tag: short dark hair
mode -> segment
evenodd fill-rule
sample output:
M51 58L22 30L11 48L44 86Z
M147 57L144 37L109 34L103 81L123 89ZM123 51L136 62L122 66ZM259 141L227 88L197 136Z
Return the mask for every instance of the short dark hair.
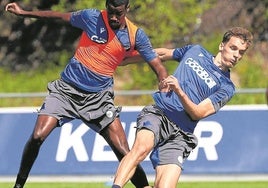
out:
M111 5L115 7L122 6L120 5L125 5L126 9L129 5L129 0L106 0L106 7L109 5Z
M247 47L248 47L252 44L253 38L253 36L251 32L244 28L240 27L234 27L230 29L223 35L222 43L225 43L229 41L232 36L237 37L241 39L245 42L247 43Z

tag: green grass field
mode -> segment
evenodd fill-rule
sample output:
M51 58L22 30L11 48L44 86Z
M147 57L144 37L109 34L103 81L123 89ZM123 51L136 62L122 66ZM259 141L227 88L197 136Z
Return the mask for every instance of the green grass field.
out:
M230 182L226 181L222 182L216 182L212 181L214 182L183 182L179 183L177 187L182 188L267 188L268 186L268 181L257 181L259 182L248 181L238 182L240 181ZM31 182L26 184L24 188L107 188L111 187L109 183L33 183ZM13 183L0 183L0 187L3 188L12 188ZM134 187L131 183L124 187L127 188L132 188Z

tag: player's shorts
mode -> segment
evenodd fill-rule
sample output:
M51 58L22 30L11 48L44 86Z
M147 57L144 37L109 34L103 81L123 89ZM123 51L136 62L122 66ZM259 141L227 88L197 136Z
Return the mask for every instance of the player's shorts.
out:
M197 138L191 133L185 132L179 128L176 124L171 121L166 117L161 109L154 105L146 106L139 115L137 121L137 132L141 129L147 129L153 132L155 137L154 144L154 148L150 155L150 159L154 168L159 165L171 164L175 164L179 166L183 169L183 163L187 158L191 152L197 145Z
M114 106L114 93L111 87L103 91L90 93L76 88L59 79L48 83L48 88L49 94L46 98L39 112L39 114L47 115L52 116L58 119L58 126L61 126L65 123L70 121L74 119L80 119L88 126L92 129L99 133L103 129L111 123L118 116L121 109Z

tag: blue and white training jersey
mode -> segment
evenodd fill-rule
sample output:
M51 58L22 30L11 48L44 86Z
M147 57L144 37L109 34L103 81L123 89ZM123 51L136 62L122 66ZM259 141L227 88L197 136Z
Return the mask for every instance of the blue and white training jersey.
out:
M213 56L209 52L199 45L189 45L184 47L175 49L172 57L180 63L174 73L174 75L178 80L181 88L192 101L196 104L198 104L205 99L209 98L212 102L216 112L223 106L231 99L235 92L235 87L230 78L230 72L223 72L214 64L213 60ZM182 104L179 98L175 92L171 91L167 93L163 92L157 92L153 94L156 105L160 107L168 118L179 126L183 131L192 133L198 121L193 121L184 109Z

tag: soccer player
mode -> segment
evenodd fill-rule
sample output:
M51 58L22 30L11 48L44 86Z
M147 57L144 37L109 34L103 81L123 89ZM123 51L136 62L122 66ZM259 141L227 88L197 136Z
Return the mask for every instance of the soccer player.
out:
M179 64L173 75L169 76L163 80L163 84L167 86L167 91L160 91L153 94L155 104L146 106L139 115L137 119L137 131L135 140L132 149L122 160L119 165L115 176L113 188L120 188L124 186L132 176L138 164L145 159L147 155L151 152L150 159L156 171L155 183L154 187L161 188L175 188L180 176L184 162L197 144L197 139L193 133L198 121L210 115L215 113L231 99L235 92L235 87L230 78L230 69L237 65L251 44L253 37L249 31L243 28L235 27L227 31L224 35L222 41L219 45L219 50L215 57L200 45L188 45L181 48L172 49L160 48L156 50L163 60L173 59L179 62Z
M70 60L61 74L61 78L48 83L49 94L46 98L39 112L33 132L24 148L21 162L14 188L22 188L26 181L42 144L56 126L62 126L63 124L76 118L81 120L92 129L103 136L112 149L119 160L129 151L127 140L119 118L120 108L115 107L114 103L113 80L113 75L117 66L121 64L122 60L139 53L153 70L156 74L159 80L166 78L167 74L166 70L162 64L160 59L152 47L148 37L141 28L139 28L127 19L126 15L130 7L129 0L106 0L106 10L87 9L75 12L64 13L53 11L27 11L23 9L16 3L11 3L6 5L5 9L9 12L22 17L57 19L68 22L73 26L79 28L83 31L77 48L74 55ZM136 172L132 179L133 184L137 187L145 187L149 185L145 174L142 168L138 167Z

